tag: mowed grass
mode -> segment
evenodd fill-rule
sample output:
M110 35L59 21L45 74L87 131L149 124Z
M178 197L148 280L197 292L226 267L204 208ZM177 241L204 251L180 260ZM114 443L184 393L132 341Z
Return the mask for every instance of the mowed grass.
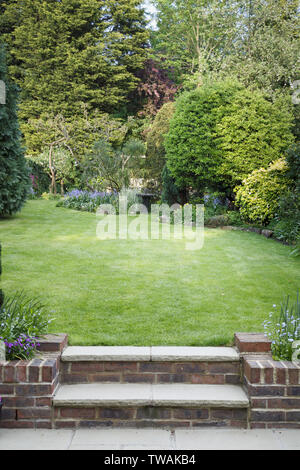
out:
M232 343L234 333L238 331L263 331L262 324L274 304L278 304L287 293L294 297L300 285L300 260L289 257L290 248L253 233L209 229L205 231L205 241L203 249L196 251L186 251L184 240L152 240L146 241L108 240L102 241L96 238L96 215L55 207L55 202L38 200L28 202L20 214L14 217L0 221L0 238L2 245L2 286L7 296L20 289L32 296L39 296L55 319L51 326L51 331L68 333L72 345L226 345Z

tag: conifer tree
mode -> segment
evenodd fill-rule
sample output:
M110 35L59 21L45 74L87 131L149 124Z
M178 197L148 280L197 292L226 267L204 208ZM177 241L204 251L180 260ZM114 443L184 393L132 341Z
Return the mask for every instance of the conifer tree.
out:
M20 141L21 137L18 123L17 112L17 89L15 84L8 80L7 75L4 46L0 46L0 81L5 88L5 103L0 104L0 217L3 216L11 215L20 210L25 201L30 185L29 174Z

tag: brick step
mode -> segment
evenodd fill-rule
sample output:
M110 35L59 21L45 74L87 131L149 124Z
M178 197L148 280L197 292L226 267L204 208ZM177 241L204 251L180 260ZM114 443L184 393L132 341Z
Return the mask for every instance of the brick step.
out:
M54 413L54 424L56 428L90 427L94 426L139 427L155 426L166 427L218 426L247 427L248 398L241 386L229 385L166 384L78 384L76 385L61 385L53 399Z
M203 384L240 384L240 357L235 348L215 347L102 347L67 347L61 356L61 382L66 383L117 383L180 383Z

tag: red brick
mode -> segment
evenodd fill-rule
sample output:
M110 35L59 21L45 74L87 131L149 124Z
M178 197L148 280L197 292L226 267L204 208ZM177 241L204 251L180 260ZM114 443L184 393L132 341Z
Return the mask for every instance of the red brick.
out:
M292 386L287 387L287 395L290 396L300 397L300 386Z
M300 369L296 366L291 364L288 368L288 376L289 384L294 385L298 385L299 383L300 373Z
M294 410L292 411L286 411L286 420L287 422L291 421L295 421L299 423L300 425L300 408L299 411Z
M16 366L16 382L26 382L27 380L27 369L28 361L19 361L17 365Z
M283 397L283 398L268 399L268 408L273 409L271 408L282 409L299 409L300 411L300 397L299 399L295 398L287 398Z
M0 382L0 396L7 395L14 395L15 385L7 384L1 384Z
M51 383L54 379L57 373L57 368L56 361L54 360L48 360L44 362L42 366L42 381L45 382L49 382Z
M244 373L246 377L249 381L251 383L260 383L261 371L261 369L258 363L258 362L245 359L244 364Z
M51 412L52 412L50 408L22 408L17 410L17 414L18 420L25 419L50 419L51 417Z
M273 384L274 382L274 369L270 362L268 361L260 361L262 368L263 383L268 384Z
M185 363L175 364L174 367L174 372L179 373L177 374L188 373L192 373L190 374L199 373L203 373L207 372L207 363L201 362L197 363Z
M143 408L138 408L137 411L136 418L139 419L170 419L171 417L171 410L166 408L154 407L141 407Z
M46 335L42 338L39 338L38 341L40 345L36 348L40 351L47 352L62 352L63 350L67 345L68 339L68 335L66 334L62 334L54 335L48 334L50 335Z
M1 419L4 420L16 420L16 410L13 408L9 408L3 407L1 411Z
M52 404L52 397L38 397L36 398L35 399L35 405L38 407L51 406Z
M259 422L261 421L264 422L279 422L284 421L285 417L285 412L281 411L267 410L252 410L251 415L251 420Z
M265 399L261 399L251 398L251 407L256 409L263 408L267 408L267 400Z
M74 373L78 372L82 374L85 374L89 372L103 372L104 369L103 362L73 362L71 366L71 372Z
M88 378L86 374L82 374L76 373L78 374L72 374L64 375L62 379L63 383L75 384L78 383L86 383L88 382Z
M216 375L201 375L193 374L191 378L191 383L196 384L224 384L225 382L225 376L220 374Z
M18 361L10 361L4 366L3 375L3 379L4 383L15 383L16 381L16 363L17 365Z
M35 360L31 361L28 367L28 381L31 383L38 383L40 380L40 367L42 363L42 361L38 359L33 359Z
M138 370L138 366L137 362L104 362L104 371L113 372L137 372Z
M153 374L125 374L123 378L123 381L126 383L154 383L155 381L155 375Z
M54 426L55 429L71 429L76 428L76 422L74 421L55 421Z
M43 385L22 384L20 385L16 385L15 389L16 391L16 395L19 396L32 396L32 397L36 396L40 396L51 395L52 393L52 386L47 384Z
M172 373L173 371L173 364L170 362L161 363L159 362L144 362L139 364L139 371L142 372L151 372Z
M273 361L273 364L276 369L275 371L276 381L277 384L286 384L287 382L286 377L287 375L287 371L285 367L279 362Z
M23 421L11 420L6 421L2 420L0 422L0 428L19 429L31 429L35 428L35 422L33 421Z
M209 363L208 366L208 372L211 373L229 374L233 374L234 373L239 374L240 370L240 364L238 363L230 363L222 362L220 363Z
M101 419L119 419L124 420L133 419L135 410L132 408L120 409L122 408L101 408L99 409L98 410L98 417Z
M265 337L263 333L235 333L235 343L241 353L249 353L254 352L252 353L257 353L261 352L262 353L271 351L271 342Z
M240 377L241 376L237 375L226 374L225 377L225 383L228 384L232 384L239 385L240 383Z
M179 408L177 409L173 409L173 417L176 419L188 420L195 419L208 419L209 417L209 413L208 409L202 408L204 409L193 409Z
M157 374L157 383L188 383L191 379L189 375L185 374Z
M95 408L60 408L60 414L61 418L65 418L82 419L80 418L89 419L95 419L96 415L96 411Z

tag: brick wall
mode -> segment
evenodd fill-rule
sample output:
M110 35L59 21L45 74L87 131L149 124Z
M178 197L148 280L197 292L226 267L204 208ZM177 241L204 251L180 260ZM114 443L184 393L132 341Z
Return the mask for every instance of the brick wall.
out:
M0 362L0 395L3 400L3 404L0 423L0 428L51 428L53 419L52 398L54 392L59 383L59 367L61 351L62 351L67 342L67 335L61 335L55 336L49 335L44 339L40 339L40 352L37 357L30 361L10 361Z
M100 362L65 362L61 364L61 379L63 383L91 383L95 382L144 383L182 383L205 384L240 384L240 362L178 362L140 362L136 361L128 362Z
M243 382L250 399L249 428L300 428L300 362L278 361L273 360L270 351L270 342L265 339L262 334L236 334L236 344L239 348L242 355L243 378Z
M70 428L103 426L106 427L166 427L170 428L175 427L201 427L210 426L247 428L247 409L225 409L201 408L195 409L167 407L129 407L105 408L101 407L81 408L72 407L62 408L56 407L54 416L55 422L55 428Z

